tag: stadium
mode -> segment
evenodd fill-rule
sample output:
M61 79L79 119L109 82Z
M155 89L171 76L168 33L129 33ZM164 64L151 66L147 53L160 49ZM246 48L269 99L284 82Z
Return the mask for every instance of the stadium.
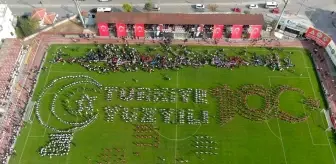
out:
M211 163L215 164L234 163L335 163L336 147L334 141L335 116L336 111L334 94L333 65L336 64L333 54L335 45L330 37L314 27L308 27L303 40L285 40L261 38L261 31L264 21L261 15L210 15L166 14L100 13L97 16L97 36L78 34L59 34L44 32L38 34L27 48L21 40L12 39L6 40L1 52L2 57L1 62L2 117L0 145L1 159L3 163L23 164L68 163L126 163L137 164L166 163Z

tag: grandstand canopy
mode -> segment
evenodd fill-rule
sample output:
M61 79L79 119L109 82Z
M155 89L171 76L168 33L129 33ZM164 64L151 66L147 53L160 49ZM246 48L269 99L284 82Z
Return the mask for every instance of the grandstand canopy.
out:
M123 12L98 12L96 15L96 22L99 23L103 22L108 23L117 23L134 24L138 23L149 24L203 24L213 25L215 24L228 25L264 25L264 19L262 14L193 14L171 13L145 13Z

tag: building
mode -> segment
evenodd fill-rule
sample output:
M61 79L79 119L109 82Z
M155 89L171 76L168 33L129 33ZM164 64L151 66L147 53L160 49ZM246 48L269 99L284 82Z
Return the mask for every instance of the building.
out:
M173 14L163 13L138 13L116 12L97 12L96 19L98 31L100 36L138 38L143 37L147 38L164 37L170 37L176 39L201 38L207 38L220 39L224 38L237 39L256 39L260 38L261 33L264 22L263 15L259 14L183 14L177 13Z
M16 35L14 25L14 17L11 11L6 4L0 4L0 38L1 42L0 44L5 40L3 39L10 38L16 38Z
M34 9L31 15L31 19L34 19L39 21L39 23L40 27L44 27L48 25L51 25L57 20L58 14L51 12L52 13L47 13L46 9L44 8L34 8Z

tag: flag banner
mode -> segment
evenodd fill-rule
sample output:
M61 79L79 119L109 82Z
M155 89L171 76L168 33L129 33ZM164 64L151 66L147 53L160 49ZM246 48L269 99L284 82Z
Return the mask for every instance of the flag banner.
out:
M249 32L250 36L249 38L252 39L259 39L261 35L262 27L262 25L250 25L250 34Z
M117 37L126 37L127 36L127 32L126 25L123 23L116 23L117 33Z
M221 39L223 37L223 33L224 25L214 25L212 38L215 39Z
M109 36L109 32L108 25L107 23L99 23L97 24L98 28L99 36Z
M134 28L135 34L135 36L138 37L145 37L145 35L144 24L135 24L135 28L134 26L135 30Z
M232 27L231 34L231 38L234 39L241 39L242 35L243 27L243 25L233 25Z

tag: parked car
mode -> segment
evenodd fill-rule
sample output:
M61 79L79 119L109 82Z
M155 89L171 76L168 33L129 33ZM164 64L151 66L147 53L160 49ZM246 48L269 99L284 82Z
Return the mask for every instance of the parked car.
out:
M249 9L257 9L258 7L258 5L256 4L250 4L249 7Z
M197 9L204 9L206 7L202 4L196 4L195 7Z
M276 9L272 9L271 12L274 14L279 14L280 12L279 8L274 8Z
M235 12L236 12L240 13L241 11L241 9L239 8L232 8L232 11Z
M152 11L160 11L160 8L158 4L154 4L152 8Z

